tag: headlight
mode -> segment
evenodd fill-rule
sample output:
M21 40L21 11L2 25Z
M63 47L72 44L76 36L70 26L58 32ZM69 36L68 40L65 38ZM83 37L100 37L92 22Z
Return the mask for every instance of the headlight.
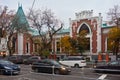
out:
M93 67L96 68L95 64Z
M20 66L17 67L20 68Z
M63 70L67 69L66 68L62 66L61 69Z
M12 69L12 68L5 66L3 67L6 69Z

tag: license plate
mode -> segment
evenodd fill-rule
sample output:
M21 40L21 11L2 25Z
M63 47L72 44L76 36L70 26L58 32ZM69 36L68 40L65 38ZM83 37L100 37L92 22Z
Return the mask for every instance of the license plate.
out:
M18 72L20 71L16 71L12 73L17 74L20 73Z

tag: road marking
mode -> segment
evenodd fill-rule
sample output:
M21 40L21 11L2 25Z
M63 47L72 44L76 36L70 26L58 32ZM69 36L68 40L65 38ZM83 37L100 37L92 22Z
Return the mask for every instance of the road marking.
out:
M92 80L96 80L96 78L84 77L86 76L82 77L73 75L64 75L54 74L56 75L45 73L37 73L32 71L29 73L40 74L44 76L47 76L45 75L50 76L59 76L64 77L62 76L66 77L75 78L86 79L89 80L87 79Z
M105 74L101 75L98 79L99 80L104 80L107 76L107 74Z

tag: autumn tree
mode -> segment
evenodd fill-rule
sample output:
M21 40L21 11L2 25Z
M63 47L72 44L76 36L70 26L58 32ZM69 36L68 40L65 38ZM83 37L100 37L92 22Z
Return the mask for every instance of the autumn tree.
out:
M120 34L119 36L120 32L120 6L116 5L112 8L110 8L108 13L107 13L111 23L115 25L115 28L112 28L109 33L108 36L108 42L110 42L109 46L108 44L110 50L111 49L112 49L113 53L113 54L117 55L117 54L119 50L119 44L118 44L120 41ZM112 47L113 48L111 48L111 47Z
M69 54L71 49L72 49L72 47L69 41L70 37L71 36L63 36L65 37L61 37L60 44L63 51L64 52L68 54Z
M111 29L108 34L108 50L112 51L116 56L117 54L119 49L119 45L120 39L119 40L120 36L120 28L116 27L115 27Z
M82 30L82 32L81 30L79 34L78 34L76 39L73 38L69 36L65 36L61 38L61 46L63 51L69 54L73 54L74 55L79 54L83 55L82 54L86 49L87 51L87 49L89 45L89 39L86 38L87 33L86 30Z
M48 47L49 49L49 44L50 46L53 40L53 37L58 31L62 29L63 25L63 24L60 20L56 18L53 12L49 9L39 10L40 9L36 10L30 10L30 12L28 14L28 19L30 20L32 27L36 28L37 29L39 33L39 37L41 38L41 45L42 45L40 49L40 55L41 55L45 54L43 53L49 50Z
M71 54L74 55L78 54L79 52L78 51L77 44L77 40L74 38L70 37L69 40L69 41L71 45Z
M86 30L82 30L82 32L81 30L77 37L77 47L80 54L81 52L81 56L82 54L85 50L87 50L89 43L89 39L86 38L87 32Z
M70 55L74 55L78 54L78 51L77 40L69 36L65 36L63 37L62 37L60 41L61 45L62 51Z

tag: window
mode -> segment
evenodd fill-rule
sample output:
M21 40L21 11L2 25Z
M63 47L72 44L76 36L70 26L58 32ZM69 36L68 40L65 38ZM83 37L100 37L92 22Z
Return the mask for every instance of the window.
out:
M118 62L111 62L110 65L118 65Z

